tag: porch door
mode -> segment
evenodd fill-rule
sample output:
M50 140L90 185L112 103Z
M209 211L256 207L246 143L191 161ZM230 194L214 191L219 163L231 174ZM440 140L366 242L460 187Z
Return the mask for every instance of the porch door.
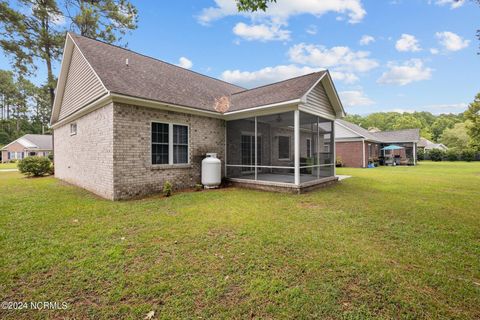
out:
M255 151L255 138L253 134L241 134L241 147L242 171L244 173L253 173L254 171L255 159L255 154L254 149ZM262 156L261 151L261 136L257 136L257 164L261 164L261 160ZM261 171L261 168L258 168L258 171Z

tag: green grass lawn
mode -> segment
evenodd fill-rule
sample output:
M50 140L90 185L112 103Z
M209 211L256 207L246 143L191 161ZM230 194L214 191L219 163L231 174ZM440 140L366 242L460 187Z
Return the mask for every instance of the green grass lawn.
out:
M16 169L17 167L17 163L0 163L0 170L5 169Z
M157 318L232 318L409 319L480 319L480 163L424 163L415 167L394 167L370 169L340 169L338 173L355 176L334 186L303 195L288 195L231 188L205 192L179 193L170 198L153 197L141 200L117 202L103 200L85 191L50 178L24 178L18 173L0 173L0 297L2 301L55 301L68 303L67 310L0 310L0 318L22 319L51 318L141 319L153 309Z

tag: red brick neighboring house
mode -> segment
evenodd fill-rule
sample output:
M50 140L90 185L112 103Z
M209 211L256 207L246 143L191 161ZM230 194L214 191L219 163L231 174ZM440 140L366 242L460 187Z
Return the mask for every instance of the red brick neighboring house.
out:
M3 163L24 159L25 157L32 156L48 156L52 151L52 135L27 134L13 141L1 149L1 155L2 153L1 162Z
M336 120L335 125L335 131L336 135L335 140L337 161L341 162L343 166L352 167L367 167L369 163L388 164L393 154L393 159L397 165L401 165L405 164L416 165L417 144L420 139L420 129L411 129L391 131L387 131L371 132L359 126L344 120ZM393 144L403 147L403 149L391 151L383 151L382 148Z

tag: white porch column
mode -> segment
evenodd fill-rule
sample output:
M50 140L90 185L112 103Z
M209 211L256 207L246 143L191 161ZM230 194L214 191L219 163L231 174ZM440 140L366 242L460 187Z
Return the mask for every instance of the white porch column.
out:
M294 179L295 185L300 185L300 111L295 109L294 114Z
M259 180L258 179L258 173L257 152L258 148L257 143L258 139L257 138L257 117L255 117L254 130L254 163L255 167L254 168L255 172L254 173L255 181Z
M414 141L413 146L413 162L415 166L416 164L416 152L417 154L416 149L416 144Z
M333 172L334 178L336 175L336 151L335 130L335 121L332 122L331 135L331 140L333 151Z
M366 155L365 150L365 139L362 139L362 167L364 168L366 167L366 163L365 159Z

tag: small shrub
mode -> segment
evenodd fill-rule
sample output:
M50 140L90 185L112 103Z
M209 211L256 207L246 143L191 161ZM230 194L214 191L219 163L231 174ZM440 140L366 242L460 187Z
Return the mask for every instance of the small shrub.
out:
M53 154L48 154L48 156L47 156L49 160L53 162L54 158Z
M460 156L458 151L454 149L450 149L446 151L445 156L446 160L451 161L458 161Z
M439 149L433 149L428 152L428 153L430 160L435 161L442 161L445 154L445 152Z
M196 185L195 183L195 191L201 191L203 189L203 185L201 183L197 183Z
M54 165L55 164L51 163L48 173L49 175L53 175L55 174Z
M425 160L425 153L424 149L418 149L417 152L417 160Z
M461 158L461 160L469 162L475 160L475 151L472 149L463 149L460 156Z
M163 192L164 196L168 197L172 195L172 185L169 181L165 181L165 182L163 186Z
M341 157L339 156L337 156L336 159L336 167L341 167L343 166L343 162Z
M8 162L11 163L17 163L17 159L12 159Z
M34 177L42 176L49 173L51 167L51 163L49 159L45 157L31 156L19 161L18 166L19 171L23 174L30 176L36 176Z

